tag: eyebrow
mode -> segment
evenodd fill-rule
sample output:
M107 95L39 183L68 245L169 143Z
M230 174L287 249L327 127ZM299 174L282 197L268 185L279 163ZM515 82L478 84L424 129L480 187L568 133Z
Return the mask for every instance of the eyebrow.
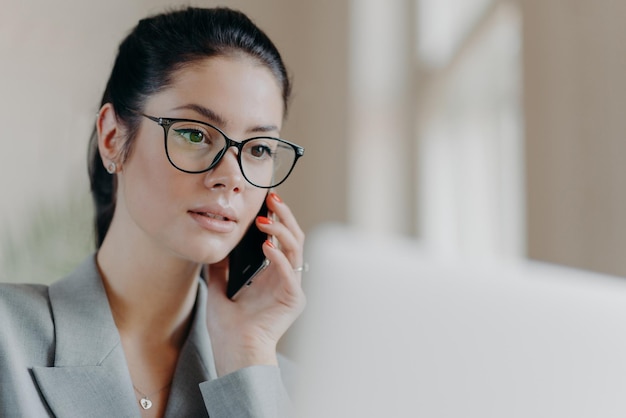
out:
M200 105L191 103L192 104L188 104L174 108L173 110L179 110L184 109L191 110L199 114L205 118L218 125L221 127L227 126L226 120L217 113L210 109ZM278 127L274 125L260 125L253 128L248 131L251 132L258 133L274 132L278 132Z

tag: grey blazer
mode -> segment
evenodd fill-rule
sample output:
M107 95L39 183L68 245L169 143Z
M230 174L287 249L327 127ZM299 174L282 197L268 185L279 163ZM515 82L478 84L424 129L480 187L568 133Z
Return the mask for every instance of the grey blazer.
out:
M95 264L95 256L90 256L69 276L49 286L16 284L0 284L0 417L139 417L140 413L117 329L114 323L103 285ZM289 416L290 403L279 368L270 366L254 366L217 378L210 341L205 322L206 302L206 286L202 280L198 280L199 289L190 333L180 355L175 372L166 412L166 417L276 417Z

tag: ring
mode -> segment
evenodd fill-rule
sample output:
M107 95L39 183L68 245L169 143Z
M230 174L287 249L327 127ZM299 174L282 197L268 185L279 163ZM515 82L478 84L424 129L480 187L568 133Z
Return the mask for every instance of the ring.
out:
M294 269L294 272L307 272L309 271L309 267L308 263L305 262L302 266L299 267Z

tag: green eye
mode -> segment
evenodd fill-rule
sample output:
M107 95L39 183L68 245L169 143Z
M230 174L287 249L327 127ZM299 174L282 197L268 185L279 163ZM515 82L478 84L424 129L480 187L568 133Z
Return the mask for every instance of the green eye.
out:
M204 135L201 131L190 129L176 129L175 131L189 142L194 144L198 144L203 142L204 140Z

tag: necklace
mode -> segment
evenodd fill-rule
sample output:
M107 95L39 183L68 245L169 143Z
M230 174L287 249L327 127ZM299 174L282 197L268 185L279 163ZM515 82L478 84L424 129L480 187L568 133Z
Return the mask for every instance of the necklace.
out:
M156 391L152 393L147 395L142 392L133 384L133 386L134 390L142 397L139 401L140 406L145 410L147 410L151 408L153 404L151 400L149 398L159 393L170 386L172 382L170 381L167 385Z

